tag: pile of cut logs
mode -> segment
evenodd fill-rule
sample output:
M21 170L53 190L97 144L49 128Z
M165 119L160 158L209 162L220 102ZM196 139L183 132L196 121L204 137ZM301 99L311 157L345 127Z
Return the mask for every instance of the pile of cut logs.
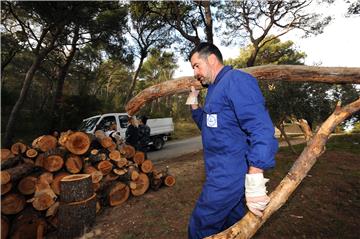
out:
M151 160L145 158L144 153L136 150L130 145L116 143L102 131L96 131L95 135L89 135L82 132L67 131L62 133L57 137L50 135L44 135L35 139L30 147L20 142L13 144L10 149L1 149L1 238L7 238L8 234L13 238L22 238L25 234L27 238L40 238L47 232L57 229L62 220L69 220L60 216L57 210L61 204L60 198L67 198L63 194L65 190L64 181L72 180L70 174L74 178L90 174L92 190L96 193L96 214L104 205L116 206L125 202L130 195L139 196L143 194L150 188L157 190L163 185L170 186L175 185L175 177L169 174L168 169L156 170Z

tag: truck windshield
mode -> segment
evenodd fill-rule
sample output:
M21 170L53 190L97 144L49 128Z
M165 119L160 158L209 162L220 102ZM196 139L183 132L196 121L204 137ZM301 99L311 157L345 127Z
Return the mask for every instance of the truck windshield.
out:
M81 124L79 128L80 131L84 131L86 132L90 131L94 128L100 117L101 116L93 118L86 120L84 120Z

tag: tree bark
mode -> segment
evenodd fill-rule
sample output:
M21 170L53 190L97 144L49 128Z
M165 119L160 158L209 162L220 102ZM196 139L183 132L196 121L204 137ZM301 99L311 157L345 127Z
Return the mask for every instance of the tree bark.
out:
M264 215L262 217L258 217L249 212L238 222L228 229L218 234L206 238L220 239L239 238L251 238L256 232L265 222L268 218L282 206L305 177L309 171L316 162L318 157L325 151L325 145L328 139L338 124L339 124L354 113L360 110L360 97L358 100L342 108L338 105L334 112L322 125L298 158L288 173L273 192L270 195L270 203L264 211Z
M25 101L33 79L36 72L39 68L42 62L48 54L50 52L54 49L56 40L62 31L64 26L56 28L51 40L49 41L49 45L41 51L39 50L45 39L44 36L48 32L48 28L44 28L42 35L41 40L37 44L35 52L35 57L33 62L31 66L27 72L21 89L19 97L16 102L10 114L6 127L4 139L4 144L7 148L9 146L13 137L15 123L17 119L17 116L23 105Z
M259 80L265 80L272 81L277 80L299 82L314 82L348 84L360 84L360 68L334 67L318 67L306 66L284 65L268 65L264 66L251 67L242 69L244 71L251 74ZM129 115L134 115L144 104L160 97L180 93L190 92L190 86L194 86L198 89L202 89L201 84L191 76L182 77L164 82L147 88L134 97L128 102L125 108Z

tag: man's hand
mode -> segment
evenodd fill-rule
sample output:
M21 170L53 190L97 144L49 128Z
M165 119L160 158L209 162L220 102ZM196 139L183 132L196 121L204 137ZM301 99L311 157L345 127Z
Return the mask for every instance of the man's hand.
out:
M260 217L264 214L261 212L265 209L270 200L266 193L267 193L265 184L270 180L263 177L263 173L255 173L253 174L246 174L245 183L245 192L246 202L247 206L251 212Z
M191 86L191 92L190 92L186 102L186 105L198 105L198 97L199 91L194 89L196 88L193 86Z

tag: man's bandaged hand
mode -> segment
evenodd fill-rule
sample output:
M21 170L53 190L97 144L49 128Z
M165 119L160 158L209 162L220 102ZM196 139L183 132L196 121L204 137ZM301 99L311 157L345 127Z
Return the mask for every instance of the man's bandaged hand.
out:
M245 194L247 207L248 207L250 211L256 215L261 217L263 214L262 212L266 207L270 200L270 199L267 195L266 185L265 184L270 180L263 177L263 173L257 173L253 174L246 174L245 183Z
M196 104L197 106L198 102L198 97L199 91L194 89L196 88L193 86L191 86L191 92L190 92L186 102L186 105L191 105Z

